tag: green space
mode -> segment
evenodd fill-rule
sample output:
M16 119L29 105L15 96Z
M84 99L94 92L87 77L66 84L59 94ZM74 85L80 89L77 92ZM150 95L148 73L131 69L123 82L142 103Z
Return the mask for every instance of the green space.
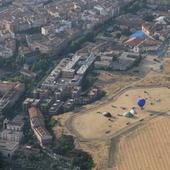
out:
M63 156L68 157L72 159L72 168L77 167L81 168L79 169L82 170L91 170L93 166L93 162L91 156L87 153L81 150L78 150L75 148L74 139L72 136L69 136L63 135L60 139L55 141L51 147L54 153L59 154Z

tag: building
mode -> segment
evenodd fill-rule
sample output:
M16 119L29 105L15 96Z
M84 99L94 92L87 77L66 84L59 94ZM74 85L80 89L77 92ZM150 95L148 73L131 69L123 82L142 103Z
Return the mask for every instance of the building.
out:
M37 98L38 99L42 99L47 98L49 94L49 90L47 89L45 89L37 88L33 90L32 93L32 97L36 99Z
M47 130L45 126L44 118L42 113L41 112L38 107L33 106L29 108L28 111L29 114L31 127L34 132L35 135L41 146L43 146L50 143L52 139L52 137Z
M64 103L63 108L65 113L66 112L70 111L74 109L74 99L69 99Z
M63 111L63 104L65 103L59 100L58 100L54 103L53 103L51 107L50 107L48 112L50 116L52 115L56 115L62 113Z
M91 54L85 57L83 57L80 55L75 54L71 59L69 58L64 58L56 67L44 81L41 87L44 89L48 89L54 92L57 91L59 92L60 91L62 92L62 96L69 96L70 92L71 94L71 89L75 86L81 86L82 81L86 74L93 64L96 58L96 57L92 52Z
M9 82L3 81L5 82L0 82L0 97L1 95L0 100L0 113L4 112L8 107L8 109L10 108L14 105L21 96L23 93L25 89L25 85L21 83L17 82Z
M139 52L150 54L149 53L153 54L153 53L157 54L159 49L160 49L160 48L162 44L162 42L161 41L148 38L149 39L147 39L137 46L136 49L137 47Z
M0 150L2 154L4 157L11 158L11 157L18 148L19 146L17 142L13 142L9 141L11 142L4 140L0 140Z
M23 134L22 129L24 124L21 116L16 116L13 120L9 121L10 120L6 119L3 121L3 128L0 132L0 150L2 154L6 157L10 158L18 148L19 146L19 144L23 136Z
M53 102L53 99L49 98L45 98L47 99L43 99L40 104L40 108L43 113L48 113L48 111L51 106Z
M71 96L72 98L76 98L80 95L81 91L81 87L79 86L74 86L71 91Z
M3 129L9 130L13 130L17 132L21 132L24 125L22 118L23 117L19 115L18 114L15 118L10 121L7 119L4 120L3 125ZM18 139L17 137L16 140L14 139L16 141L20 141L22 136L23 135L19 135Z
M23 110L26 112L28 112L28 109L33 106L38 107L39 107L40 103L40 99L32 98L26 98L24 102L23 103Z
M154 34L153 25L152 23L146 23L142 24L142 30L146 35L151 36Z
M92 53L91 53L86 60L85 60L83 65L78 69L76 73L79 75L84 76L90 68L94 62L96 58L96 56Z
M96 61L94 64L95 69L108 69L110 67L111 63L112 62L108 61L104 60L106 61L102 60L100 61Z
M134 52L139 53L140 51L140 47L139 49L140 44L142 44L145 39L141 37L132 37L126 41L125 44L127 46Z

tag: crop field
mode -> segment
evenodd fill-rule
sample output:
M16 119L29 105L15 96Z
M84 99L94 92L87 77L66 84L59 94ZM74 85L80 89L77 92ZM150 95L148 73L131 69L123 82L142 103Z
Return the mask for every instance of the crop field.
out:
M118 151L116 158L116 165L114 169L115 170L169 170L170 168L170 160L169 162L170 154L170 118L168 114L163 117L163 116L151 121L150 123L143 127L139 129L137 129L132 133L126 136L121 139L119 144Z

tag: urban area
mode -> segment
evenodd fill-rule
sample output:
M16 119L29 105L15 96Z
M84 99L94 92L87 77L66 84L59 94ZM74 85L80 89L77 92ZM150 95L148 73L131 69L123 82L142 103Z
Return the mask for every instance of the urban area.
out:
M0 170L132 170L170 170L169 159L170 155L169 148L170 135L169 131L170 125L170 32L170 0L165 0L0 0L0 132Z

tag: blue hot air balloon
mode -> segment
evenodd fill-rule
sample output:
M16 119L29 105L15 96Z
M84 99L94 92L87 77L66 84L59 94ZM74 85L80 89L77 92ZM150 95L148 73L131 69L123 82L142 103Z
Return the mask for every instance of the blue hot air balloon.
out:
M141 98L139 99L138 99L137 103L139 107L143 108L146 102L145 99Z

